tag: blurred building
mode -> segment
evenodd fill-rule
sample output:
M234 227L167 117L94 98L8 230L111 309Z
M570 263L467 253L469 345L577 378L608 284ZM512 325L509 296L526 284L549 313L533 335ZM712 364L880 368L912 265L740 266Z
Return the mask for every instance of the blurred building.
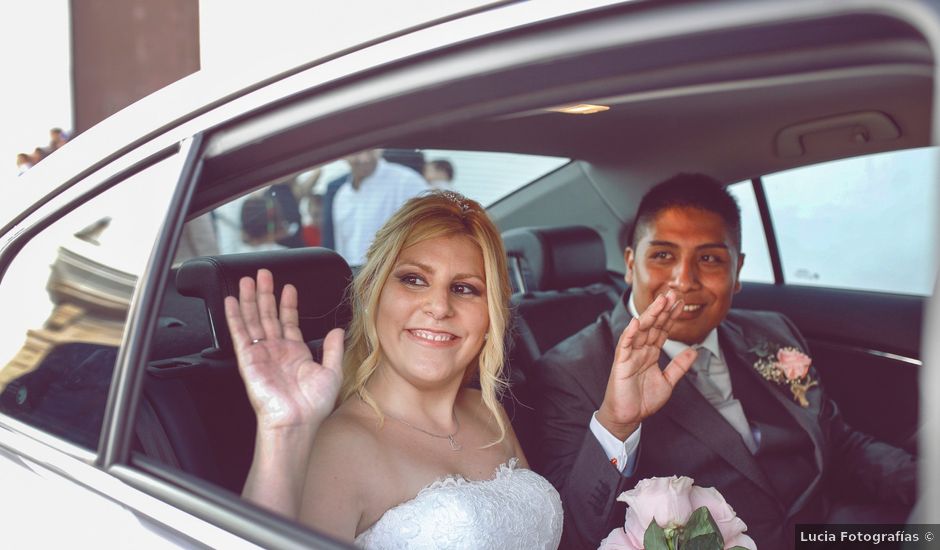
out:
M112 114L143 97L200 69L199 29L199 0L71 0L69 4L71 27L73 121L75 133L83 131Z

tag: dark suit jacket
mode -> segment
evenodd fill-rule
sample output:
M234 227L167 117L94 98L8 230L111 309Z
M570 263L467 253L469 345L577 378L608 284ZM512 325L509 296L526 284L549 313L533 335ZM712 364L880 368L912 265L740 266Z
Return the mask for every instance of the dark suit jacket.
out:
M793 543L793 523L824 522L831 507L824 490L835 469L850 472L877 498L908 506L914 501L916 463L909 454L852 429L843 422L836 406L818 386L808 390L809 407L799 407L787 390L763 379L752 366L757 358L751 347L762 341L799 348L808 354L807 344L789 320L776 312L731 311L718 328L721 348L733 376L752 376L744 381L764 394L761 399L775 400L774 410L788 412L794 431L804 431L812 445L802 471L807 473L789 493L797 496L787 505L778 495L780 486L786 486L788 471L764 472L738 434L686 378L679 382L666 406L644 421L634 474L627 478L614 468L589 428L590 419L603 400L616 341L630 319L625 296L612 312L603 314L595 323L559 344L540 359L535 368L541 441L543 450L540 470L560 491L565 509L564 548L595 548L612 529L623 524L625 505L615 499L642 479L657 476L684 475L693 478L698 486L717 488L748 526L748 533L761 549L790 547ZM663 353L660 363L663 368L668 360ZM773 480L768 476L785 476Z

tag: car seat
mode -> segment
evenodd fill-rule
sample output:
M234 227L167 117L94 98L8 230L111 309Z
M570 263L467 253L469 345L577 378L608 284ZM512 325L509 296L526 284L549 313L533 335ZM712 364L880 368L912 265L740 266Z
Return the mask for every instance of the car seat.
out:
M183 263L176 272L175 287L180 295L198 298L205 303L209 333L200 340L212 342L210 347L187 355L152 360L148 366L136 423L137 451L150 459L239 493L252 459L256 422L237 368L231 339L225 319L223 301L226 296L237 295L239 278L255 275L260 267L273 272L278 299L284 284L291 283L298 289L300 328L315 357L319 357L323 337L333 328L347 326L352 313L345 298L351 275L350 268L337 253L323 248L301 248L193 258ZM180 330L180 326L170 323L164 330ZM162 311L161 317L174 318L172 311ZM152 357L165 357L156 349Z
M542 354L591 323L603 312L611 310L619 299L622 291L606 268L606 256L602 237L595 230L585 226L561 226L557 227L528 227L512 229L503 233L514 292L512 299L513 318L507 376L512 390L503 400L517 434L530 462L537 462L539 453L534 426L535 416L532 379L538 374L532 371L536 361Z

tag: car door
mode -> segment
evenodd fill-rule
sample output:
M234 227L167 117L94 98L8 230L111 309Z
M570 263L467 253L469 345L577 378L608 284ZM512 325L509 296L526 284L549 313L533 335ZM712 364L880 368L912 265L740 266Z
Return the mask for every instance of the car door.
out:
M778 310L791 318L807 338L822 381L852 425L883 440L914 450L919 426L919 380L923 365L921 357L924 307L937 273L935 252L936 148L924 148L888 152L819 164L759 178L731 186L745 211L747 234L744 238L750 250L743 275L744 287L734 304L739 307Z
M117 480L109 473L106 460L113 406L121 387L119 374L129 347L126 330L136 294L147 279L147 265L171 204L180 199L176 187L191 148L192 140L153 152L146 148L106 166L61 192L19 222L0 252L3 275L0 281L0 301L9 313L0 343L3 366L0 370L0 478L6 481L1 505L6 543L13 547L98 546L172 547L193 545L193 540L172 525L201 522ZM203 523L200 537L211 544L240 545L230 534Z

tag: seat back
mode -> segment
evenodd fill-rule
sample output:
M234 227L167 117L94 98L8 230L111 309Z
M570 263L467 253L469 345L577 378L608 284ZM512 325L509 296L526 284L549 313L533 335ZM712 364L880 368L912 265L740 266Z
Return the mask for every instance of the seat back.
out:
M607 273L605 251L602 238L595 230L584 226L565 226L561 227L527 227L508 230L503 235L509 262L510 276L514 284L513 304L512 344L508 362L508 375L512 390L510 398L503 401L519 438L531 461L539 457L534 426L535 416L532 378L536 376L534 364L542 354L591 323L602 313L613 308L620 295L620 290Z
M181 295L202 298L206 307L211 327L215 351L207 352L219 357L232 357L234 353L224 313L224 297L237 296L239 280L246 276L255 277L259 268L268 268L274 275L275 293L278 298L284 285L289 283L296 287L301 300L299 306L300 328L304 336L324 334L337 325L339 314L345 313L340 306L351 276L349 266L337 253L324 248L311 247L193 258L183 263L177 272L176 287Z
M204 302L211 334L203 336L203 341L212 341L212 346L196 353L151 361L148 367L137 423L138 450L150 458L239 493L252 459L256 421L237 367L230 335L225 321L223 301L226 296L237 295L239 278L255 275L260 267L273 271L277 299L284 285L290 283L298 288L300 329L318 360L323 338L333 327L345 327L352 316L345 294L352 276L349 267L336 252L320 248L304 248L196 258L187 261L178 268L175 286L181 295L200 298ZM172 317L174 312L165 310L161 315ZM151 357L166 357L157 350Z

